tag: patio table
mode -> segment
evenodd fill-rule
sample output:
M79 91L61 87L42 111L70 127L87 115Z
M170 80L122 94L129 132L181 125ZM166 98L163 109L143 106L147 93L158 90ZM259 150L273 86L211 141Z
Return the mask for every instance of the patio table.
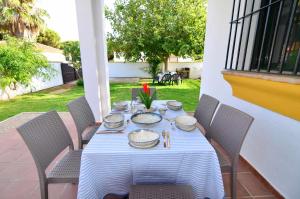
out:
M128 145L128 141L127 134L133 130L141 128L142 127L130 122L127 126L124 133L114 134L95 134L83 151L82 156L78 192L78 199L96 199L103 198L107 193L124 194L129 193L130 185L135 184L157 184L161 183L176 184L187 184L192 186L195 198L203 199L205 197L213 199L224 198L224 190L221 172L217 156L214 149L198 129L191 132L184 132L172 126L168 120L163 119L160 123L148 128L156 131L160 133L164 130L168 130L170 134L171 149L163 148L163 139L160 135L160 142L156 147L149 149L139 149L133 148ZM174 111L168 110L165 116L167 118L175 118L176 116L186 114L183 110L179 111ZM167 102L165 101L153 101L154 105L161 107ZM125 114L126 119L130 118L131 114ZM103 125L98 130L104 130Z

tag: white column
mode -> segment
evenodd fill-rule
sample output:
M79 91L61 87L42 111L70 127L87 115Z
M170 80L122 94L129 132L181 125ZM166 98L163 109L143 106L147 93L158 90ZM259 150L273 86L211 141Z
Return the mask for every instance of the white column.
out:
M109 84L108 65L107 56L105 28L104 21L104 0L76 0L77 19L79 35L83 75L85 95L92 109L94 114L97 121L102 121L103 116L109 113L110 109L110 99Z

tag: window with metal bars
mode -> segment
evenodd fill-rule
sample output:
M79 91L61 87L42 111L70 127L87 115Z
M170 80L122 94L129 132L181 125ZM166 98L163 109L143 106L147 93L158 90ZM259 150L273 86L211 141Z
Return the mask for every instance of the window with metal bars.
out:
M244 71L293 75L300 75L300 0L233 0L233 6L231 18L228 44L225 65L225 69L232 70Z

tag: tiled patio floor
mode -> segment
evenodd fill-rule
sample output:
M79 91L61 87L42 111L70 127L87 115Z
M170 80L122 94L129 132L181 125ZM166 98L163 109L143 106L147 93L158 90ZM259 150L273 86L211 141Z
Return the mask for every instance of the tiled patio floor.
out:
M13 118L0 123L0 198L5 199L38 199L40 198L37 172L35 166L34 162L25 144L17 132L15 128L24 122L40 114L37 113L23 113ZM238 176L238 198L272 199L276 198L250 171L247 165L241 161ZM70 184L57 184L49 186L49 199L72 199L76 198L77 186ZM76 130L73 121L68 113L60 113L61 116L70 132L76 147L77 147ZM230 173L223 173L223 178L226 192L230 194Z

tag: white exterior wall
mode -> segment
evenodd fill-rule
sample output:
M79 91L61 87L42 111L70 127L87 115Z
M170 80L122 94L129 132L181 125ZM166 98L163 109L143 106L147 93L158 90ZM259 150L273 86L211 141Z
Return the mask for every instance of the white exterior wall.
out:
M8 94L6 93L9 93L9 97L12 98L18 95L26 94L27 93L34 92L45 89L61 85L63 84L62 74L61 67L61 63L50 63L50 64L55 71L53 75L50 80L48 80L38 77L33 77L30 85L27 87L20 85L18 85L17 90L12 90L8 88L6 88L6 92L5 92L0 89L0 100L7 100L8 98Z
M201 93L206 93L219 99L223 103L233 106L253 116L255 120L248 134L242 147L241 155L262 175L276 189L286 198L295 199L299 198L300 194L300 174L299 170L300 166L300 122L239 99L232 96L231 86L224 80L221 72L224 68L229 31L229 23L231 15L232 0L208 0L208 17L207 21L203 70L201 85Z
M112 77L131 77L146 78L150 78L151 76L147 71L148 65L150 64L146 63L142 63L140 62L134 63L110 62L109 64L108 62L109 72L109 76ZM170 72L171 71L176 71L176 68L183 68L187 67L190 68L190 78L196 79L197 78L201 77L202 69L202 65L204 64L197 62L190 62L184 63L170 62L168 66Z

